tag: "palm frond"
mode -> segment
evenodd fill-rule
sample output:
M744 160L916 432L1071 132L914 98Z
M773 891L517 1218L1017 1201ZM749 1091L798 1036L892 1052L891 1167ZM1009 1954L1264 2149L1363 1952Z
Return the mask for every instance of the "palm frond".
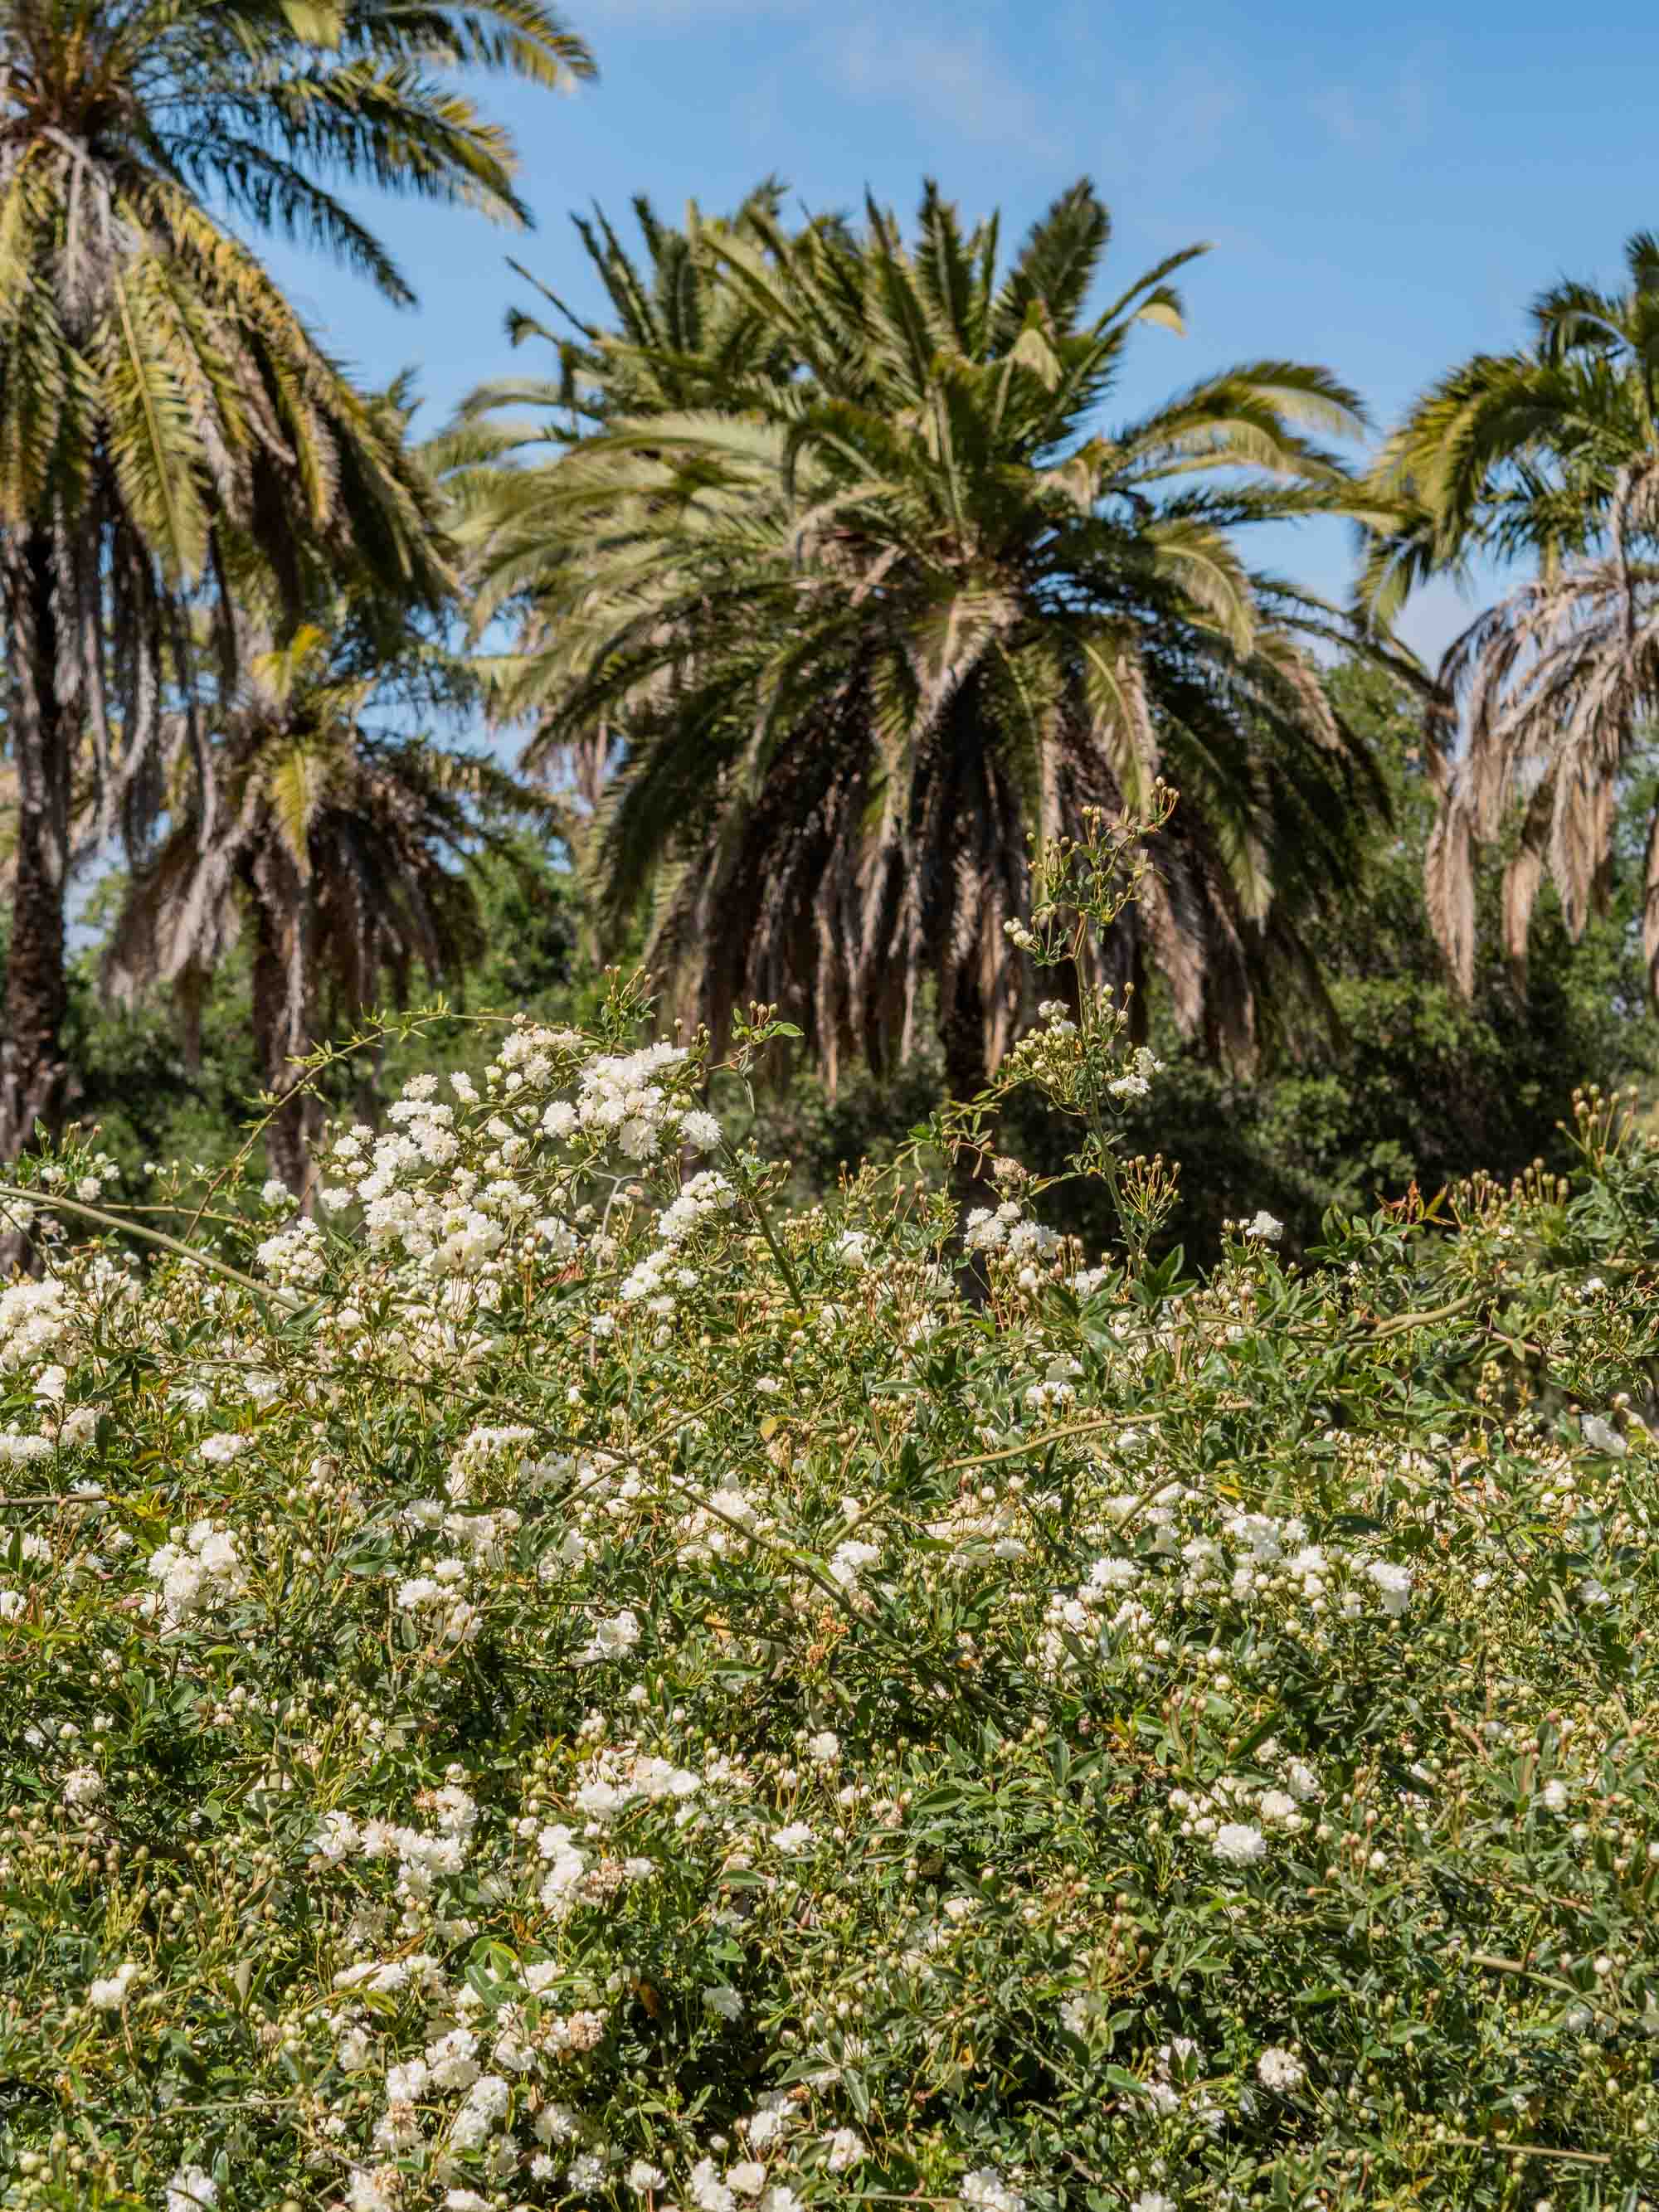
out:
M1325 372L1268 361L1203 383L1109 438L1097 431L1135 318L1173 319L1176 255L1089 318L1109 225L1089 186L1059 201L999 279L994 224L968 225L932 185L911 234L872 204L860 232L821 219L786 232L771 210L719 234L641 220L667 301L615 264L622 329L589 342L592 428L566 448L511 426L494 449L458 441L453 462L482 622L510 611L517 635L490 667L497 708L537 714L530 762L557 762L586 742L617 763L586 848L605 908L618 927L642 912L673 1011L719 1030L745 995L787 1005L832 1075L855 1052L881 1061L912 1048L930 994L957 1066L966 1036L992 1062L1017 1033L1031 982L1002 925L1022 910L1027 836L1076 829L1084 806L1136 805L1160 770L1182 783L1181 831L1161 843L1148 909L1099 959L1126 981L1141 948L1168 969L1182 1017L1218 1050L1255 1050L1260 995L1292 977L1311 994L1297 923L1352 866L1352 817L1379 793L1297 641L1342 623L1254 574L1235 538L1258 523L1357 506L1359 487L1317 439L1348 437L1359 422L1354 396ZM744 350L734 368L714 335L739 329ZM465 424L503 422L487 394Z

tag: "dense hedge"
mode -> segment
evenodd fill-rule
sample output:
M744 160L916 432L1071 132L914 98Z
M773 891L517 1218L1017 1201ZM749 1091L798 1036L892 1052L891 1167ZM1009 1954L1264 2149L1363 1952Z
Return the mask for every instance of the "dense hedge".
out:
M874 1176L796 1216L768 1210L776 1172L724 1146L686 1054L632 1042L516 1028L480 1082L412 1083L385 1133L340 1136L313 1221L208 1199L193 1260L52 1236L108 1199L92 1162L47 1163L33 1231L50 1267L0 1295L5 1474L0 1607L0 2175L6 2204L409 2212L568 2203L779 2212L823 2203L1030 2207L1621 2205L1659 2197L1655 1596L1659 1460L1648 1432L1659 1156L1587 1101L1583 1175L1332 1225L1326 1250L1291 1269L1259 1219L1202 1285L1164 1266L1098 1268L1038 1226L1015 1170L959 1243L948 1200Z

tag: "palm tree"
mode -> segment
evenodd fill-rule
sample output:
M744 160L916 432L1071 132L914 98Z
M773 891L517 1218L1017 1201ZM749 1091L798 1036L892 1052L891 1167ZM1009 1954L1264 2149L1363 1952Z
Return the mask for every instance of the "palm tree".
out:
M1369 605L1390 618L1416 585L1433 574L1467 576L1475 559L1530 565L1534 573L1474 621L1445 653L1428 725L1443 796L1426 864L1430 914L1461 987L1474 988L1475 857L1479 848L1513 836L1503 897L1504 949L1522 984L1530 918L1546 875L1556 884L1567 927L1576 939L1607 890L1618 793L1644 725L1659 708L1659 240L1639 233L1626 246L1627 288L1613 294L1570 283L1545 292L1534 304L1532 343L1509 354L1476 356L1420 397L1381 457L1376 490L1400 519L1372 538L1363 586ZM1659 995L1659 813L1648 837L1644 938L1651 988ZM1461 722L1468 741L1461 760L1452 756Z
M650 906L649 959L673 979L677 1012L720 1030L745 998L782 1003L801 1023L830 1078L849 1050L880 1061L908 1053L933 1019L958 1093L977 1091L1017 1030L1030 978L1004 926L1024 912L1029 834L1075 830L1085 806L1139 807L1161 773L1182 796L1135 916L1103 956L1125 983L1155 961L1187 1028L1248 1057L1274 985L1301 963L1298 915L1340 892L1355 867L1357 809L1378 797L1369 763L1334 718L1297 633L1335 626L1328 612L1246 568L1233 543L1240 526L1342 507L1352 481L1316 436L1355 432L1358 403L1324 371L1263 362L1204 380L1125 428L1099 427L1135 325L1182 326L1170 276L1200 248L1174 255L1097 313L1087 308L1110 234L1108 214L1086 181L1059 198L1004 271L994 218L969 229L930 185L913 244L873 205L860 233L829 220L787 235L764 209L702 248L752 329L741 366L700 402L601 411L601 433L552 455L532 435L491 483L471 477L461 526L475 558L480 618L514 609L520 636L497 671L503 708L539 717L528 761L545 767L604 727L619 738L622 764L605 796L597 874L613 918ZM621 389L649 388L659 341L632 326L613 344Z
M442 657L405 638L400 656L381 631L342 608L249 660L238 695L217 725L204 778L186 763L185 785L171 795L169 835L132 881L106 954L106 985L124 999L159 986L173 991L185 1018L188 1055L206 980L246 927L252 938L252 1026L264 1083L284 1101L266 1137L273 1170L299 1194L306 1189L320 1107L296 1082L296 1064L328 1035L357 1023L386 995L404 1005L417 966L434 985L451 985L484 950L483 921L471 866L479 853L501 847L491 823L530 813L546 824L550 806L488 759L375 727L374 711L442 703L453 672Z
M240 604L289 625L348 555L417 603L436 600L449 582L428 490L390 422L356 392L247 247L243 230L273 230L327 247L400 301L412 297L403 274L330 183L362 180L523 222L508 138L443 78L457 66L507 70L550 85L591 71L586 52L539 0L487 0L457 7L333 0L0 0L0 604L7 634L6 733L19 786L20 815L0 1072L0 1157L9 1157L61 1103L64 913L78 766L90 769L94 826L141 834L151 808L157 734L170 708L191 712L203 684L234 682ZM216 610L211 665L204 666L191 614L204 603Z
M573 217L574 228L611 310L611 329L579 315L517 262L509 264L539 295L555 320L511 307L505 325L514 347L539 340L557 356L555 376L517 375L478 386L465 402L454 425L425 449L458 518L480 511L493 518L515 486L535 491L532 478L500 465L538 447L561 452L605 423L720 402L755 378L782 382L792 372L788 346L732 283L714 248L724 237L750 240L764 252L784 199L781 182L769 178L753 188L732 216L710 217L692 200L681 228L664 222L644 194L632 203L645 251L636 259L603 212ZM617 751L616 732L601 720L562 749L562 836L580 878L590 878L599 801ZM584 903L580 931L586 957L597 967L604 952L590 902ZM506 676L506 662L497 654L478 663L486 682ZM538 539L531 560L536 576L544 573L547 549Z
M709 217L695 201L688 203L683 228L662 222L647 195L637 195L631 204L645 250L637 261L602 210L571 219L581 246L608 301L613 321L610 328L573 312L556 294L514 261L508 265L540 295L556 321L514 307L506 315L507 333L514 347L536 340L553 347L559 361L557 379L504 379L480 386L463 406L462 420L478 422L505 407L528 406L567 413L573 438L605 422L728 401L733 387L760 375L781 382L792 367L787 340L728 278L718 251L722 241L743 241L764 254L778 232L785 187L772 177L755 186L730 216Z

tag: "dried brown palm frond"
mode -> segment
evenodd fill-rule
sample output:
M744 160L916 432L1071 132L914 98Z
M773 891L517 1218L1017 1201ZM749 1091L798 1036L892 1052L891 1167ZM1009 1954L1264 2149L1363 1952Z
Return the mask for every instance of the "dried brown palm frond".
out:
M1605 897L1619 787L1643 724L1659 707L1659 563L1631 555L1637 525L1647 535L1652 479L1645 479L1621 502L1609 552L1597 559L1572 562L1527 584L1480 616L1448 652L1442 675L1448 696L1463 704L1468 749L1450 771L1427 862L1430 915L1462 990L1474 988L1474 878L1477 850L1497 842L1518 818L1518 842L1504 873L1503 896L1504 950L1522 977L1529 922L1537 895L1547 878L1556 887L1568 932L1576 939ZM1659 986L1650 948L1650 978Z
M1613 293L1578 283L1559 283L1534 303L1532 342L1507 354L1474 356L1423 393L1385 447L1372 483L1382 519L1374 524L1361 594L1372 610L1391 615L1413 587L1433 575L1464 576L1475 558L1533 563L1534 577L1480 616L1446 653L1426 734L1443 805L1427 859L1430 915L1460 987L1472 990L1475 960L1474 878L1477 850L1516 835L1502 889L1504 949L1522 981L1530 916L1542 884L1553 883L1575 937L1606 892L1618 789L1659 688L1659 262L1650 234L1639 233L1626 241L1626 287ZM1650 983L1659 995L1659 922L1649 896ZM1467 726L1467 750L1457 753L1459 710Z
M498 449L493 489L465 463L463 530L477 563L479 618L507 614L520 634L499 665L501 707L539 716L532 763L559 762L603 731L616 769L586 848L605 915L618 931L648 912L648 959L667 981L671 1010L722 1033L733 1007L754 998L787 1006L833 1082L851 1054L884 1064L913 1048L931 1017L958 1092L979 1088L1026 1019L1033 977L1003 925L1024 914L1029 838L1078 830L1085 805L1138 809L1161 774L1182 795L1144 909L1093 957L1124 987L1154 965L1168 975L1182 1020L1212 1049L1249 1058L1287 987L1309 1005L1297 927L1352 878L1363 813L1382 802L1369 759L1333 716L1304 641L1342 623L1250 571L1236 541L1253 523L1342 508L1354 487L1319 439L1355 428L1352 397L1317 368L1262 361L1206 380L1107 438L1097 428L1137 324L1180 325L1172 258L1097 314L1085 308L1110 226L1086 182L1063 195L1001 269L993 221L971 230L930 186L911 242L873 205L862 231L817 222L790 235L763 209L705 248L701 281L729 298L764 373L730 381L660 361L661 404L642 401L639 340L629 336L617 374L633 398L568 451L532 438Z
M510 816L553 826L560 811L486 757L378 732L364 720L378 678L360 675L343 623L302 628L282 651L257 655L213 743L211 781L182 780L173 793L169 835L133 878L105 955L105 986L119 999L160 988L174 993L188 1021L203 981L246 929L253 937L252 1020L264 1084L279 1095L293 1087L295 1065L329 1034L356 1024L385 997L405 1004L417 969L436 986L449 987L484 951L483 920L471 866L479 853L501 848L495 825ZM274 1170L299 1192L306 1188L318 1108L301 1096L272 1123L269 1143Z

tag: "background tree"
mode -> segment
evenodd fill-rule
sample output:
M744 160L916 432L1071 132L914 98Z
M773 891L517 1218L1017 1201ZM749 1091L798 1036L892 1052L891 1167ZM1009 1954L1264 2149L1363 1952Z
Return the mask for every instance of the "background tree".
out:
M1476 848L1510 839L1501 915L1504 949L1523 976L1531 916L1546 875L1554 883L1570 935L1607 904L1620 800L1659 690L1659 240L1640 233L1626 246L1627 288L1614 294L1571 283L1546 292L1534 304L1533 343L1509 355L1475 356L1425 392L1384 450L1377 480L1382 499L1401 503L1405 518L1373 541L1364 580L1367 599L1385 617L1428 575L1466 574L1475 556L1534 570L1516 588L1480 615L1444 654L1431 734L1446 792L1425 866L1429 903L1437 932L1466 994L1474 985ZM1659 814L1646 836L1644 935L1650 992L1659 994ZM1451 759L1461 726L1467 750Z
M227 1167L245 1141L267 1077L251 1030L252 932L244 922L190 1010L200 1059L189 1054L190 1034L177 1000L158 988L112 996L107 984L111 934L131 892L131 878L118 866L100 875L78 905L70 959L64 1051L77 1075L73 1122L119 1162L121 1193L133 1201L164 1206L173 1181L171 1163L200 1164L210 1175ZM410 994L420 1024L405 1036L396 1025L381 1034L378 1075L368 1055L334 1064L321 1079L329 1110L360 1118L367 1085L389 1096L410 1073L475 1065L478 1033L468 1013L503 1007L558 1023L598 1018L605 987L576 954L578 918L570 873L533 818L523 827L504 823L471 846L464 864L478 906L479 957L447 976L448 1017L423 1009L424 973L417 963ZM268 1152L257 1166L256 1181L270 1173ZM381 1006L392 994L382 977Z
M355 1029L384 998L406 1006L417 967L434 990L451 988L485 952L484 914L471 866L480 851L510 852L499 832L513 818L549 820L549 806L483 755L453 750L374 725L375 708L453 706L457 672L445 657L406 642L400 655L375 623L354 623L344 606L250 660L238 696L218 722L204 776L192 773L169 807L170 830L156 855L132 876L106 950L106 981L120 999L161 986L174 994L185 1018L187 1066L200 1066L200 1011L214 974L246 927L252 938L251 1016L261 1084L286 1100L267 1133L272 1169L298 1194L306 1190L321 1106L314 1092L296 1089L296 1064L324 1041Z
M1540 890L1529 990L1521 994L1500 945L1503 846L1477 855L1477 959L1472 998L1456 989L1430 928L1422 896L1423 854L1437 812L1437 786L1422 742L1420 696L1374 667L1342 664L1326 674L1337 712L1371 750L1389 789L1392 819L1366 830L1359 887L1329 921L1310 924L1310 945L1338 1020L1334 1030L1309 1024L1252 1076L1216 1066L1180 1036L1166 990L1154 974L1146 1005L1150 1038L1166 1068L1125 1124L1128 1146L1181 1162L1181 1206L1167 1233L1194 1261L1215 1256L1223 1221L1266 1207L1285 1221L1287 1243L1304 1249L1322 1243L1327 1209L1366 1212L1417 1182L1424 1193L1480 1169L1506 1180L1540 1157L1553 1169L1571 1164L1561 1128L1576 1082L1637 1083L1650 1100L1659 1075L1659 1026L1640 1018L1644 973L1638 927L1642 857L1656 779L1643 763L1621 789L1609 908L1571 941L1553 885ZM186 1063L176 1016L149 991L113 1003L99 984L129 884L112 872L83 916L88 938L72 962L66 1040L83 1090L76 1113L121 1162L127 1195L164 1202L169 1179L152 1164L176 1159L222 1166L241 1141L248 1101L269 1079L249 1034L253 932L246 923L204 984L197 1012L201 1064ZM478 958L447 975L451 996L476 1009L512 1008L558 1025L594 1019L604 980L576 951L581 919L577 883L533 817L472 844L464 866L480 911ZM946 1089L938 1047L928 1038L915 1058L884 1076L848 1069L834 1095L805 1065L760 1103L762 1148L793 1162L801 1204L835 1191L842 1167L890 1160ZM427 1022L415 1042L389 1041L384 1085L418 1067L461 1066L477 1043L459 1022ZM1035 1164L1057 1166L1072 1139L1024 1093L1006 1114L1006 1142ZM1109 1208L1089 1206L1087 1187L1068 1183L1044 1197L1043 1218L1079 1232L1092 1251L1112 1241ZM329 1075L331 1104L352 1109L355 1070L343 1063ZM715 1103L728 1119L744 1113L743 1099L719 1092ZM388 722L415 720L401 699ZM417 961L410 999L424 994Z
M1180 1036L1167 993L1154 977L1146 1006L1152 1045L1165 1064L1148 1097L1127 1108L1123 1137L1128 1152L1160 1152L1181 1165L1180 1202L1162 1241L1207 1264L1220 1252L1223 1224L1266 1208L1285 1223L1287 1248L1305 1251L1324 1242L1327 1212L1364 1214L1417 1187L1425 1195L1481 1170L1505 1183L1540 1158L1553 1172L1568 1172L1576 1156L1563 1130L1575 1084L1637 1085L1651 1103L1659 1073L1659 1024L1640 1018L1644 976L1638 928L1643 851L1656 781L1646 760L1621 784L1609 905L1573 940L1553 885L1540 890L1529 988L1522 993L1501 947L1504 846L1476 854L1477 951L1472 994L1466 997L1451 979L1425 910L1422 869L1438 810L1438 784L1423 744L1421 691L1374 665L1347 660L1327 672L1334 709L1370 750L1389 790L1389 819L1373 818L1365 832L1359 884L1333 915L1309 924L1310 949L1327 983L1335 1024L1307 1024L1253 1074L1218 1066ZM883 1080L860 1071L832 1097L804 1070L762 1108L761 1149L794 1162L797 1202L834 1192L842 1169L889 1159L944 1095L945 1074L936 1055L926 1055ZM1032 1166L1058 1170L1074 1139L1029 1091L1008 1108L1001 1140ZM1115 1242L1115 1215L1086 1186L1072 1182L1044 1194L1043 1218L1080 1234L1091 1255Z
M243 227L304 238L338 254L398 301L412 297L404 276L330 184L357 179L523 221L508 138L444 77L453 66L507 70L550 85L592 70L585 48L538 0L495 0L450 9L368 0L5 0L0 6L0 600L6 628L7 738L18 783L18 837L0 1084L0 1156L9 1156L62 1101L64 893L77 811L101 834L118 823L137 845L152 815L157 747L170 705L198 749L208 742L195 706L202 672L190 611L198 602L215 610L213 682L232 682L240 646L233 608L251 602L295 612L346 554L418 603L440 597L447 580L430 496L388 417L359 396L242 240ZM88 809L73 787L83 769L93 785Z
M554 291L514 262L509 264L540 295L544 313L510 307L505 326L514 348L533 343L550 349L557 360L554 374L520 374L477 386L450 428L426 447L457 517L482 517L493 533L519 495L535 506L541 489L534 466L501 465L555 457L608 422L720 404L753 380L786 381L793 366L787 344L737 288L714 246L730 236L767 248L785 196L776 179L757 185L732 216L708 217L693 200L680 227L665 223L644 195L632 203L642 249L632 254L603 211L572 217L574 231L613 318L609 326L574 313ZM580 876L592 876L601 798L616 760L617 735L602 718L560 746L558 784L567 812L562 832ZM544 591L550 547L532 515L526 536L525 593L518 594L500 565L494 578L498 593L514 592L526 623L534 623L531 592ZM498 699L515 690L515 658L495 653L479 664ZM592 901L581 905L585 954L597 966L605 953Z
M466 519L483 618L512 607L521 629L500 672L502 705L540 718L528 759L544 767L605 728L622 744L598 847L598 890L614 923L649 902L648 963L672 978L674 1011L723 1029L732 1005L754 996L785 1005L833 1077L850 1051L885 1064L939 1027L953 1086L971 1093L1011 1041L1027 1001L1027 965L1006 929L1024 909L1027 835L1074 827L1084 805L1139 806L1161 772L1182 794L1136 918L1101 957L1125 985L1152 962L1168 976L1183 1028L1243 1058L1257 1044L1260 1012L1292 972L1310 981L1301 924L1351 882L1358 828L1380 793L1297 642L1328 615L1243 564L1233 537L1245 525L1340 507L1352 489L1340 461L1314 438L1355 432L1358 404L1325 371L1291 362L1259 362L1204 381L1121 430L1099 427L1136 324L1182 327L1172 257L1099 312L1087 308L1110 234L1106 210L1085 183L1060 198L1005 270L994 219L969 229L930 186L911 242L873 205L860 232L826 221L789 235L763 210L702 247L764 341L750 336L760 374L707 374L719 404L647 406L553 458L534 437L490 489L469 477ZM650 392L637 320L615 339L621 388Z
M1181 1162L1182 1206L1169 1232L1194 1256L1216 1251L1222 1222L1266 1207L1287 1223L1287 1240L1305 1250L1323 1242L1327 1210L1364 1214L1417 1186L1425 1196L1480 1171L1506 1182L1540 1158L1553 1172L1569 1172L1576 1158L1564 1131L1576 1084L1638 1082L1650 1097L1659 1069L1659 1032L1640 1018L1644 974L1636 931L1642 846L1655 789L1651 770L1637 770L1620 787L1613 839L1617 864L1607 907L1576 934L1552 885L1542 888L1534 921L1534 958L1524 992L1502 949L1506 842L1477 854L1474 877L1478 948L1468 994L1449 976L1423 900L1424 863L1440 810L1437 769L1423 742L1421 691L1371 665L1340 663L1325 678L1344 721L1367 738L1389 789L1389 818L1368 830L1358 890L1340 911L1310 926L1310 950L1327 981L1336 1023L1327 1031L1310 1026L1250 1082L1202 1064L1164 1030L1168 1069L1132 1116L1133 1142Z
M765 256L780 236L785 188L777 179L757 184L730 216L708 216L695 200L688 203L683 225L666 224L644 194L631 203L643 250L636 257L602 210L571 218L580 244L609 306L609 325L580 314L515 260L508 264L538 295L552 317L513 306L504 321L514 347L537 342L555 350L556 375L507 377L479 386L465 403L459 419L481 433L481 451L503 452L539 438L569 444L604 423L688 408L729 404L732 392L759 379L781 384L790 375L793 358L786 337L732 279L717 248L723 240L740 242ZM532 409L528 422L500 422L501 410Z

